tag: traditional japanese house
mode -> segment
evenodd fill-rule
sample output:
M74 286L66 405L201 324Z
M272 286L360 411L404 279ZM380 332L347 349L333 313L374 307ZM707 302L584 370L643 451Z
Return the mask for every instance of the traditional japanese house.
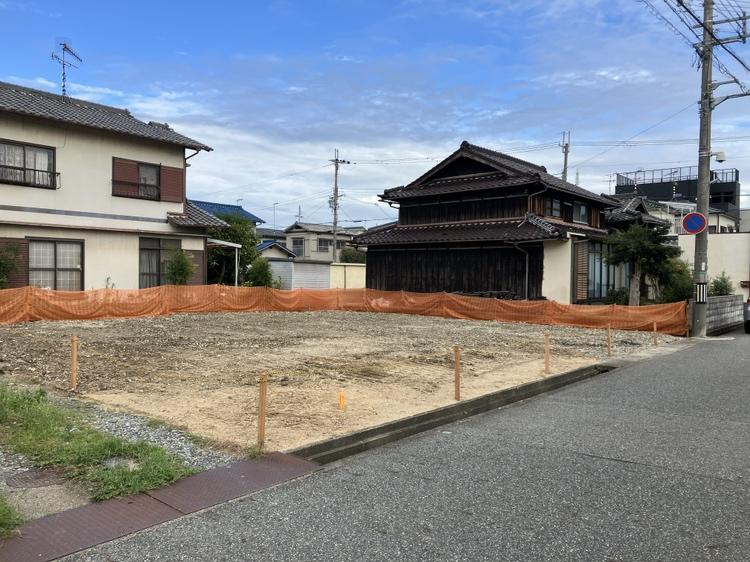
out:
M355 239L355 243L367 246L367 288L431 292L485 293L512 298L546 298L565 303L602 300L609 289L625 282L604 260L605 246L601 243L608 233L604 224L605 211L618 203L550 175L544 167L464 141L454 153L411 183L385 191L380 198L399 209L399 221L371 229Z

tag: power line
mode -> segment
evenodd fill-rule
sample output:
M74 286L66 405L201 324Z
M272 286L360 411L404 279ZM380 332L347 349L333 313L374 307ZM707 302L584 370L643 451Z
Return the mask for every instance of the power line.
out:
M699 25L705 30L714 42L718 45L740 64L746 71L750 72L750 67L737 54L715 35L714 31L705 24L686 4L684 0L676 0L696 22Z
M691 103L674 113L668 116L654 124L638 132L625 140L629 141L653 129L682 113L693 106L694 102ZM616 146L612 146L592 156L571 166L574 167L578 167L585 163L590 161L616 148Z

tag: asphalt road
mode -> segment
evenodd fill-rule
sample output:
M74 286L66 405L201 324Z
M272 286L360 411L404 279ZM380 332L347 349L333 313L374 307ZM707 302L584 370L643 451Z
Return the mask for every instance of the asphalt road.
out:
M749 560L750 551L750 337L736 331L733 340L706 341L678 354L651 359L534 399L434 430L329 466L308 477L69 557L70 561L241 560Z

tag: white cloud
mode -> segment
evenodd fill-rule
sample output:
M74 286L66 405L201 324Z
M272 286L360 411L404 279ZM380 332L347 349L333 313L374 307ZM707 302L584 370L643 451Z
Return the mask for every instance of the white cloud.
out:
M26 78L10 75L11 76L6 76L1 80L8 82L34 88L52 91L58 90L58 84L42 77Z

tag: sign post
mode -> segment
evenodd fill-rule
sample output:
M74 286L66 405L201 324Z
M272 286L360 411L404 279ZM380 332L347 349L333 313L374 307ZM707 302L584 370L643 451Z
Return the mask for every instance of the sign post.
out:
M701 213L695 212L691 212L684 216L682 222L683 228L687 234L698 234L704 231L707 227L707 221L706 216Z
M694 264L696 277L695 290L695 304L693 308L692 329L693 334L705 332L705 328L698 325L700 321L699 318L705 319L705 311L697 314L698 307L707 307L707 302L706 263L704 262ZM682 222L683 230L688 234L698 235L702 233L707 229L708 223L706 216L702 213L696 212L691 212L684 216Z

